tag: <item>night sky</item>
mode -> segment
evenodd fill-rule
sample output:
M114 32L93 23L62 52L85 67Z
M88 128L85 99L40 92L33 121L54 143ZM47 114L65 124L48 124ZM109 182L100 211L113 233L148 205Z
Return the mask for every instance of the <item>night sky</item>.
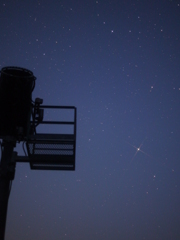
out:
M180 240L180 134L180 0L76 0L41 0L37 1L5 0L0 3L0 68L7 66L16 66L26 68L32 71L37 78L33 98L41 97L46 105L77 106L77 126L76 171L46 171L30 170L29 163L17 163L15 177L10 194L6 228L6 240L67 240L153 240ZM18 155L23 155L22 145L17 144ZM55 121L59 116L54 111L51 116Z

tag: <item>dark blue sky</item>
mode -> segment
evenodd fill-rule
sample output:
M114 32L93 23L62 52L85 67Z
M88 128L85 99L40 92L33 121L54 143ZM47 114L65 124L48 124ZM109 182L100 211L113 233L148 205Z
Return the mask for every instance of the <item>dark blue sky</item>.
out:
M0 67L11 66L17 66L26 68L32 71L37 78L33 98L40 97L44 99L44 104L61 105L73 105L77 107L77 134L76 167L75 172L59 171L34 171L25 163L17 164L15 180L13 182L9 203L6 232L6 240L47 240L51 239L74 240L107 240L111 239L134 240L180 240L180 230L179 226L180 218L180 138L179 133L180 109L180 0L111 0L89 0L85 1L59 0L47 1L49 0L29 1L11 0L1 1L0 14ZM23 155L22 147L18 146L19 155ZM51 117L57 119L55 112Z

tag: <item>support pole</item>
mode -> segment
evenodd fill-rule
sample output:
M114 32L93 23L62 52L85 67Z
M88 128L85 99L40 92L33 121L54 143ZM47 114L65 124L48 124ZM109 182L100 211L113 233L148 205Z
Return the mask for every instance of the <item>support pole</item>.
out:
M13 142L3 141L2 146L2 154L0 166L0 239L3 240L5 239L6 218L7 216L8 203L9 193L10 195L11 182L14 178L15 170L15 162L11 161L13 160L13 148L15 147L15 143Z

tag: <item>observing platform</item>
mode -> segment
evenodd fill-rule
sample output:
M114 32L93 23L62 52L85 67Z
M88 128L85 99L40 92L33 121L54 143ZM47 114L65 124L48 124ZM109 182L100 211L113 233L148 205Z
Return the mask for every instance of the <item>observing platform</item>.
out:
M75 165L76 131L76 108L73 106L55 106L35 105L30 123L31 134L27 136L26 144L29 161L31 169L44 170L75 170ZM54 115L64 121L50 121L44 120L44 115L48 116L48 113L52 111L57 113ZM52 133L51 128L55 127L54 132L56 133ZM45 131L49 130L51 133L44 133L44 129ZM42 131L41 127L43 127L43 133L39 132L40 129Z
M23 68L10 66L2 68L0 78L0 139L3 139L3 143L11 143L10 145L22 142L26 143L27 150L25 153L26 156L20 156L16 155L14 162L29 162L31 169L44 170L75 170L75 160L76 138L76 107L72 106L57 106L42 105L44 99L36 98L34 102L32 99L32 91L34 90L36 78L31 71Z

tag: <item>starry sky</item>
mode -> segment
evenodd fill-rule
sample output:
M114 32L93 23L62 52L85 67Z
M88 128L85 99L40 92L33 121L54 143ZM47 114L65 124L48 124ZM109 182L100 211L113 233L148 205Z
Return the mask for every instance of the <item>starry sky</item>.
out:
M9 202L6 229L6 240L60 240L110 240L153 240L180 240L180 173L180 138L179 133L180 109L180 0L78 0L33 0L29 1L13 0L3 0L0 5L0 68L7 66L16 66L26 68L32 71L37 78L33 98L41 97L46 105L54 105L77 106L77 112L76 171L46 171L30 170L29 163L17 163L15 178L13 182ZM22 145L18 143L16 149L19 155L23 155ZM54 120L58 118L58 114L54 111L51 116Z

